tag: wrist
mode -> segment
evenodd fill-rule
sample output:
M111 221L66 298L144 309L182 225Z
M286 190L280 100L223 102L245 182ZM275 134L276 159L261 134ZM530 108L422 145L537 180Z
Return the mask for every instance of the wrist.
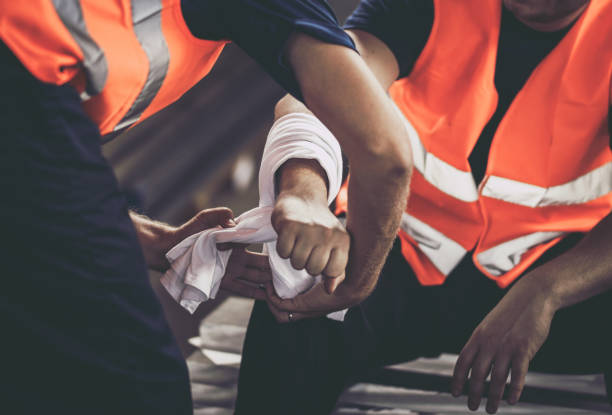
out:
M130 212L130 216L133 222L146 260L148 265L158 269L165 256L166 252L180 241L177 235L177 228L161 222L155 221L134 212Z
M527 291L533 293L533 295L540 298L540 300L544 306L545 311L553 315L560 309L564 307L564 302L558 282L558 278L555 278L556 273L546 271L539 268L527 275L520 282L524 282L528 284Z
M277 179L278 199L286 197L297 197L307 202L321 203L327 207L328 188L327 177L325 172L316 160L304 159L291 159L284 163L277 172Z
M165 224L154 222L147 229L145 233L148 245L153 252L157 255L165 256L165 253L172 248L172 247L180 242L180 238L178 236L177 228L174 228Z
M322 195L318 192L312 192L307 189L303 188L296 187L282 190L277 197L276 202L277 205L285 201L292 201L290 200L298 201L304 204L319 207L323 207L327 209L327 199L325 195Z

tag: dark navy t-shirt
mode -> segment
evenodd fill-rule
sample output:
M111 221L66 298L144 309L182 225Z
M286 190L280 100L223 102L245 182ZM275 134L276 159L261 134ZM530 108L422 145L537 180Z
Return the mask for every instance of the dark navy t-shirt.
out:
M181 4L184 18L192 34L198 38L210 40L231 40L262 65L267 72L283 87L297 98L301 97L297 83L292 72L283 59L283 48L293 32L302 32L325 42L344 46L355 49L352 39L342 30L331 8L325 0L182 0Z
M572 26L553 32L543 32L532 29L521 22L509 11L504 7L502 13L494 82L499 98L497 109L483 130L469 158L469 162L476 182L479 183L484 177L491 143L498 126L513 100L538 64L553 50ZM434 0L363 0L346 22L345 28L362 30L371 33L385 43L395 55L400 71L399 78L409 76L415 63L425 46L432 28L434 17ZM612 119L612 111L609 118Z

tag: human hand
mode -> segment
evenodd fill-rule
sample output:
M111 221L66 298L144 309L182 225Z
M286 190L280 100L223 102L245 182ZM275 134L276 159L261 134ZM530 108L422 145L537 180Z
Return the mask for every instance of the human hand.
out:
M460 396L470 371L468 407L474 411L479 407L486 377L491 373L491 378L486 409L488 413L495 413L502 398L508 375L511 371L511 379L507 399L509 404L517 403L522 392L529 364L548 336L552 319L557 308L548 290L538 285L536 275L526 275L513 287L477 327L461 352L454 369L451 391L454 396Z
M235 245L229 260L220 288L239 296L261 300L266 300L266 295L265 286L271 284L272 276L267 255L248 251L243 245ZM229 248L229 246L225 246L222 248Z
M221 282L220 288L238 296L262 300L266 299L265 284L271 282L272 276L267 255L247 250L245 245L237 244L218 244L220 250L233 249L228 262L225 274ZM228 227L235 227L232 210L226 208L215 208L202 211L180 227L176 229L174 236L177 240L175 244L194 234L217 226Z
M147 265L152 269L162 272L164 272L170 267L165 255L170 249L186 238L201 231L218 226L226 227L234 225L232 211L228 208L221 207L212 209L202 210L191 219L179 227L173 227L164 223L152 220L146 217L130 211L130 216L133 222L140 241Z
M350 241L349 235L345 228L329 209L326 200L305 199L290 193L281 193L277 199L271 218L272 224L278 235L277 246L277 251L282 258L289 258L293 267L298 270L305 269L311 275L316 276L320 274L324 277L323 285L328 294L332 294L344 279L347 264Z
M266 291L268 307L276 319L279 323L291 323L303 319L324 316L330 313L348 308L356 304L352 298L346 295L346 283L339 287L333 294L329 294L323 283L318 283L309 290L291 299L282 299L276 293L272 284L266 284Z

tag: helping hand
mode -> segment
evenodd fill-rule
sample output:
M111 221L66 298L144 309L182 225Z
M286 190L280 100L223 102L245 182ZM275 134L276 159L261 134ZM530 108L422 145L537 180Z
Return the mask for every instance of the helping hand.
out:
M266 283L271 282L272 277L267 255L249 251L242 245L219 245L219 249L233 248L220 288L239 296L256 299L264 300L266 296L264 288ZM184 239L201 231L219 226L226 227L235 227L232 210L225 208L215 208L202 211L180 227L176 228L171 236L167 238L167 243L173 242L164 253L164 260L167 264L165 252Z
M266 284L266 290L268 306L275 318L280 323L288 323L307 318L312 318L324 316L330 313L352 307L357 303L354 300L355 296L349 293L349 289L347 283L342 284L333 294L329 294L323 283L318 283L309 290L291 299L283 299L278 296L271 284Z
M226 227L235 226L232 210L225 208L215 208L201 211L191 219L179 227L172 227L166 224L158 222L132 212L129 212L138 234L147 264L150 268L164 273L170 267L165 254L173 247L188 237L205 230L219 226ZM266 299L265 284L271 282L272 278L267 255L251 252L245 249L244 245L225 245L218 248L225 249L234 248L229 260L226 272L221 284L221 288L238 295L256 299Z
M243 245L234 245L227 267L226 272L222 280L220 288L228 291L236 295L253 299L264 300L267 298L265 289L266 285L270 285L272 281L272 275L267 255L248 251Z
M167 224L152 220L134 212L130 212L130 216L132 220L139 238L145 259L149 268L157 271L164 272L170 267L165 255L168 251L183 240L192 235L217 226L227 227L234 226L232 211L228 208L221 207L212 209L202 210L191 219L179 227L173 227Z

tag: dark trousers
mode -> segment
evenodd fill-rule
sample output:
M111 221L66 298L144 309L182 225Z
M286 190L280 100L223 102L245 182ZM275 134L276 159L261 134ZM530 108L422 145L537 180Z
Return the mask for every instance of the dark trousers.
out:
M400 244L396 241L373 294L360 305L350 309L343 324L324 318L304 320L291 324L277 324L264 302L256 302L250 321L245 342L239 382L236 414L325 414L330 412L350 379L376 367L426 357L433 357L443 353L459 353L478 324L506 293L477 271L469 256L452 272L443 286L422 287L401 254ZM582 303L559 311L553 321L549 337L532 362L530 370L560 373L602 373L612 368L612 324L609 318L612 314L612 292L608 292ZM537 262L542 263L566 250L580 237L573 234Z
M192 406L186 367L165 320L162 310L150 286L142 253L122 194L119 190L113 172L102 155L98 130L83 111L77 92L72 87L42 84L29 74L4 45L0 43L0 210L2 231L0 299L0 413L16 414L192 414Z

